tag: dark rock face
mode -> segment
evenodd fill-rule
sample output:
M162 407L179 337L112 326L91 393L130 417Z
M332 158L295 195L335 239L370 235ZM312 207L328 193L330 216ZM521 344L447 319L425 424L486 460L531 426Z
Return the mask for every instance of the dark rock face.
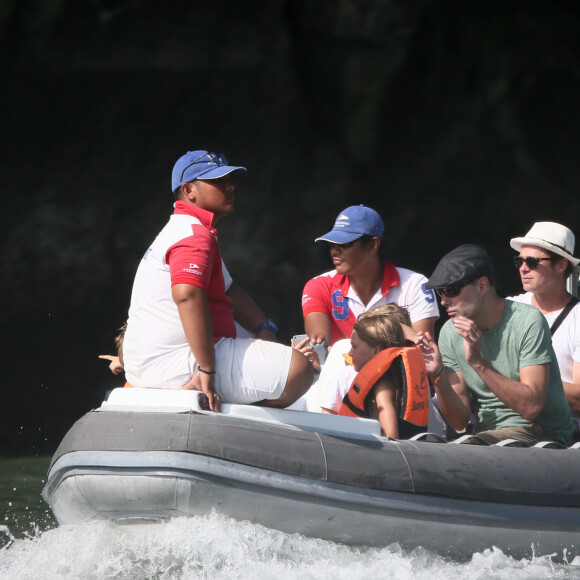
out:
M300 292L307 278L331 268L325 249L315 246L312 239L329 229L339 211L350 204L367 203L384 215L387 240L396 264L430 274L440 256L463 242L484 244L496 262L500 293L519 292L518 278L511 264L510 238L525 233L534 221L553 219L579 232L578 164L580 23L576 2L485 2L454 0L318 0L226 1L201 4L184 0L164 3L147 0L7 0L0 5L0 60L2 64L0 186L5 201L1 229L3 311L0 318L6 342L5 389L11 401L0 414L0 433L5 451L53 448L71 421L99 400L113 382L97 353L112 350L112 337L126 315L134 272L141 256L171 211L170 174L174 161L187 150L204 147L226 152L230 159L249 168L237 187L237 212L220 223L221 250L232 274L281 325L283 341L301 329Z

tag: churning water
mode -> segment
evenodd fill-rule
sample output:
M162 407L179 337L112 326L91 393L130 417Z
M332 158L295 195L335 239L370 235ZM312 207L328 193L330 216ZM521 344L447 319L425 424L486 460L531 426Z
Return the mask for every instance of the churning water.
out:
M93 522L75 526L57 526L40 496L49 458L32 459L0 460L0 500L4 507L4 521L0 528L0 578L9 580L32 579L167 579L227 578L351 580L355 578L448 580L453 579L580 578L580 561L556 565L549 556L518 560L508 557L499 550L490 550L474 554L468 562L453 562L422 549L404 552L396 544L380 549L348 546L270 530L249 522L238 522L215 513L205 517L177 518L165 523L134 526L126 526L102 522Z

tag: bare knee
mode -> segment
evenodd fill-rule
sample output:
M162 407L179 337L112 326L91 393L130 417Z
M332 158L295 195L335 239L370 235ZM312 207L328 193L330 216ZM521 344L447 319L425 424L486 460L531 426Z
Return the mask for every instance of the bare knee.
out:
M312 385L314 377L314 371L312 366L308 359L301 353L293 348L289 372L285 387L279 398L274 400L266 400L259 403L259 405L283 408L292 404L305 394Z

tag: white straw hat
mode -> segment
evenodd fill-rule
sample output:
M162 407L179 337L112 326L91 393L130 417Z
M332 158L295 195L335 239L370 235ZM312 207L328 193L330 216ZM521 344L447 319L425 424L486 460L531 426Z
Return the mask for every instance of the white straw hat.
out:
M579 265L580 259L573 257L575 242L575 237L573 233L569 228L554 222L536 222L525 236L511 239L510 244L512 248L519 252L523 245L530 245L539 247L550 251L565 258L574 266Z

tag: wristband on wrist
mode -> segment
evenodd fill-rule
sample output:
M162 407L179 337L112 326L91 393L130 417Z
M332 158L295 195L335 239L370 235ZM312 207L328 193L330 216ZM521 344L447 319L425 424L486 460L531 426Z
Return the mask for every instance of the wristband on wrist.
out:
M202 368L201 368L199 364L197 364L196 368L196 372L200 372L210 376L212 376L216 375L216 371L215 370L211 371L206 370Z
M261 331L265 329L266 329L270 330L273 334L277 334L278 328L276 324L273 320L268 318L259 324L256 328L254 332L256 335Z
M443 364L435 374L429 375L429 377L433 382L436 386L443 375L446 368Z

